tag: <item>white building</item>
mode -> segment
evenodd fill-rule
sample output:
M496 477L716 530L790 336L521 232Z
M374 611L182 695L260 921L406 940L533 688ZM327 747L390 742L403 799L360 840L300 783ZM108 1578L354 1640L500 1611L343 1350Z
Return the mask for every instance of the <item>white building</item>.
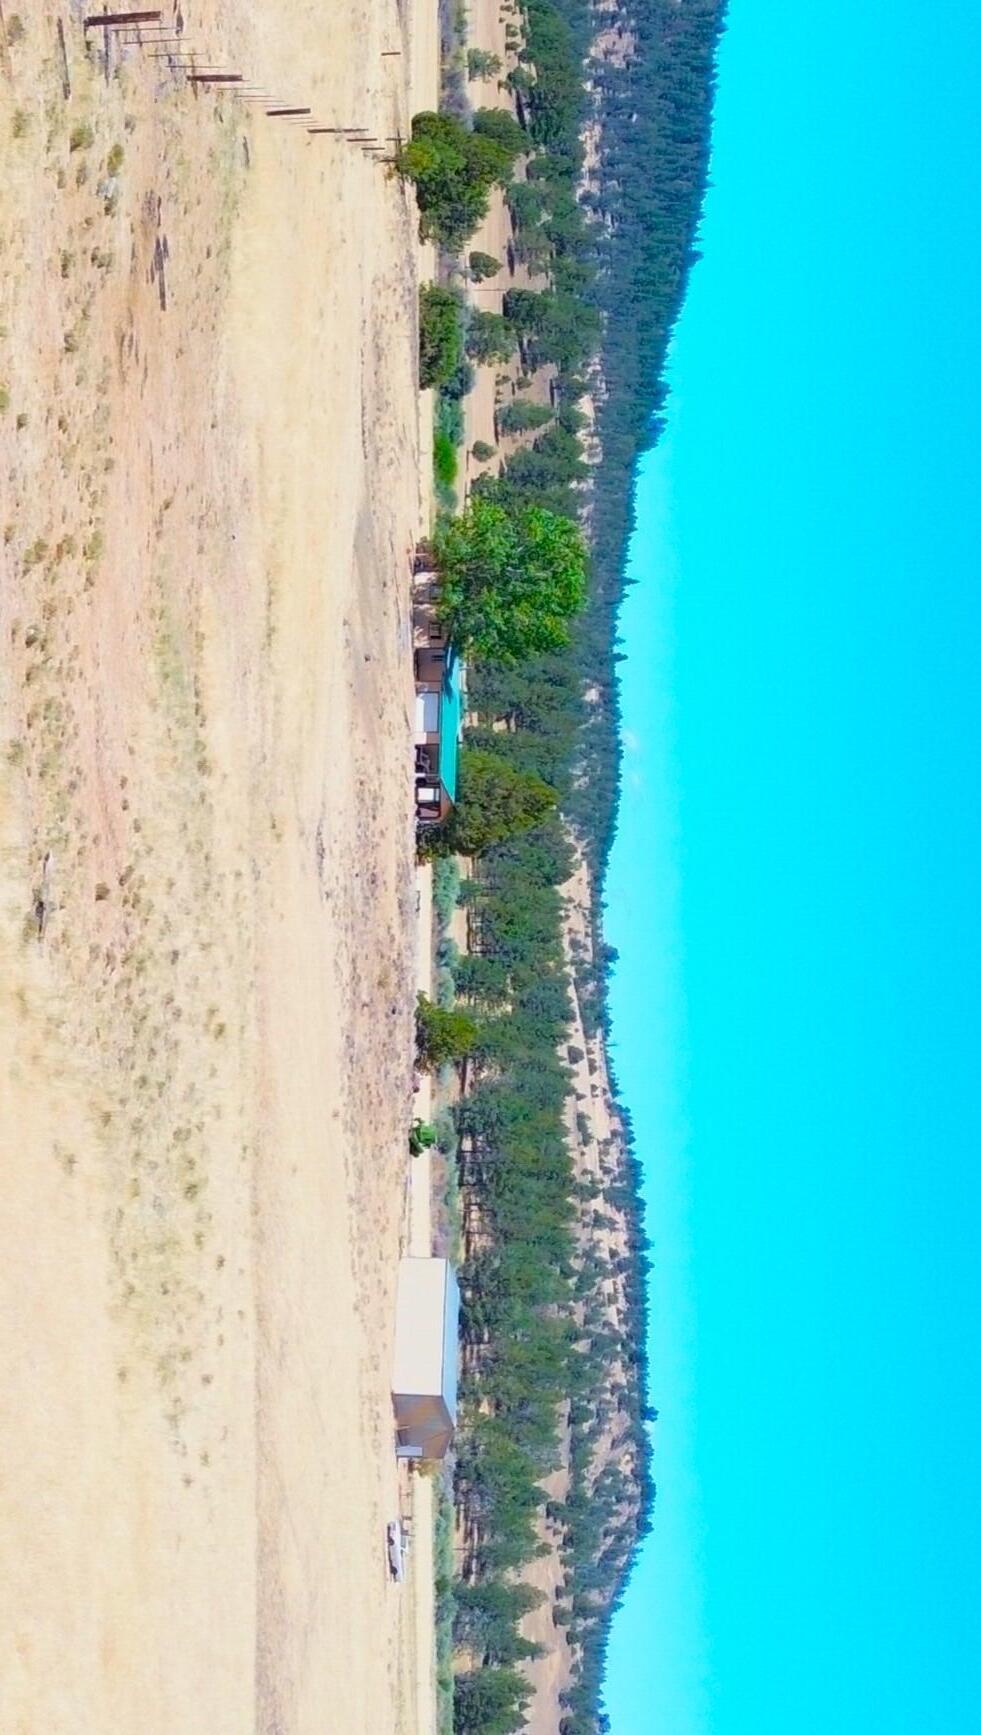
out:
M447 1259L406 1257L400 1263L397 1298L394 1368L392 1384L398 1455L413 1458L442 1459L452 1440L456 1420L459 1292L454 1271Z

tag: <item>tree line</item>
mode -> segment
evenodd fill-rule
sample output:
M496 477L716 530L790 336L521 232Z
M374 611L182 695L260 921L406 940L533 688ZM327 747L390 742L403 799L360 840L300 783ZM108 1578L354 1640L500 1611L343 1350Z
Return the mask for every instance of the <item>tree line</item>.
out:
M635 43L622 66L589 54L598 20L584 0L524 0L522 54L508 77L519 119L454 125L484 138L476 147L428 119L413 131L414 177L429 232L462 249L490 185L504 186L515 230L515 255L544 280L542 290L509 292L500 315L457 315L457 335L438 364L451 390L463 393L473 361L519 353L526 376L547 363L556 370L550 406L516 400L499 411L498 430L532 435L495 476L478 480L466 511L435 534L444 617L470 649L470 708L476 719L462 756L458 814L426 847L476 854L475 878L465 886L474 951L453 965L461 1028L441 1039L465 1043L472 1088L457 1109L464 1222L461 1412L455 1489L465 1546L462 1581L456 1588L455 1729L463 1735L504 1735L521 1727L529 1692L519 1666L531 1654L520 1630L532 1595L516 1576L536 1552L543 1513L559 1538L566 1582L552 1617L568 1631L577 1668L562 1707L561 1735L599 1735L607 1630L653 1504L645 1368L647 1251L632 1130L625 1110L622 1150L603 1152L600 1183L577 1182L565 1133L570 985L563 949L561 887L570 872L570 827L602 883L619 797L617 629L637 459L664 425L664 356L693 261L707 171L716 56L725 0L626 0L615 17ZM570 960L587 1036L607 1026L606 985L613 960L596 916L593 943ZM580 196L582 126L590 111L586 71L601 120L598 182ZM568 1428L572 1480L567 1500L547 1511L542 1481L555 1464L561 1428ZM624 1215L628 1244L614 1271L591 1230L611 1210ZM581 447L586 393L594 397L602 463L590 471ZM604 1299L614 1278L626 1294L626 1330L612 1332ZM596 1441L613 1427L621 1449L596 1475ZM541 534L548 552L529 587L528 549ZM497 261L471 254L473 276L493 274ZM586 530L590 558L564 527L577 524Z

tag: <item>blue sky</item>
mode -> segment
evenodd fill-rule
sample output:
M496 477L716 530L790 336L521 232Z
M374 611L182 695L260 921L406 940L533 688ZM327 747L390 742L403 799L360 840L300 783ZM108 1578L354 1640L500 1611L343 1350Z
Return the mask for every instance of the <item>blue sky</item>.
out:
M607 893L609 939L622 950L613 996L616 1067L638 1131L654 1249L651 1360L658 1493L654 1524L612 1635L606 1700L617 1735L961 1735L981 1722L981 1394L979 1388L981 1189L981 466L980 12L965 0L927 9L904 0L798 8L776 0L733 0L721 54L712 178L697 266L672 353L668 435L641 470L631 589L623 612L625 789Z

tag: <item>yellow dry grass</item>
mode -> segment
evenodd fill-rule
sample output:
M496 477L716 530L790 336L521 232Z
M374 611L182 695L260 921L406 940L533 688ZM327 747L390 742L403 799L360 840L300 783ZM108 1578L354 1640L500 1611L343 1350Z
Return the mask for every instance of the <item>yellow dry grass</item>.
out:
M71 94L66 99L56 15L25 3L0 71L0 1102L6 1164L0 1199L0 1664L5 1735L236 1735L321 1729L414 1730L429 1663L417 1640L413 1589L387 1583L383 1526L398 1504L388 1383L408 1114L413 990L408 551L420 531L414 217L401 188L353 148L266 119L229 96L193 87L143 47L86 56L75 9L63 14ZM413 40L432 35L429 6L354 0L341 31L321 0L185 0L186 33L214 64L237 69L326 123L364 117L383 134L407 127Z

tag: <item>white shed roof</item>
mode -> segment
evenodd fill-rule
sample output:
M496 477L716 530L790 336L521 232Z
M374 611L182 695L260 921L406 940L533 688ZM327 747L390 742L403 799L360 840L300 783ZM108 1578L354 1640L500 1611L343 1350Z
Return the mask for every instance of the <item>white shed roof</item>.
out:
M448 1259L405 1257L400 1262L398 1286L394 1365L392 1386L394 1397L430 1395L441 1399L451 1419L455 1418L456 1402L459 1296L455 1276Z

